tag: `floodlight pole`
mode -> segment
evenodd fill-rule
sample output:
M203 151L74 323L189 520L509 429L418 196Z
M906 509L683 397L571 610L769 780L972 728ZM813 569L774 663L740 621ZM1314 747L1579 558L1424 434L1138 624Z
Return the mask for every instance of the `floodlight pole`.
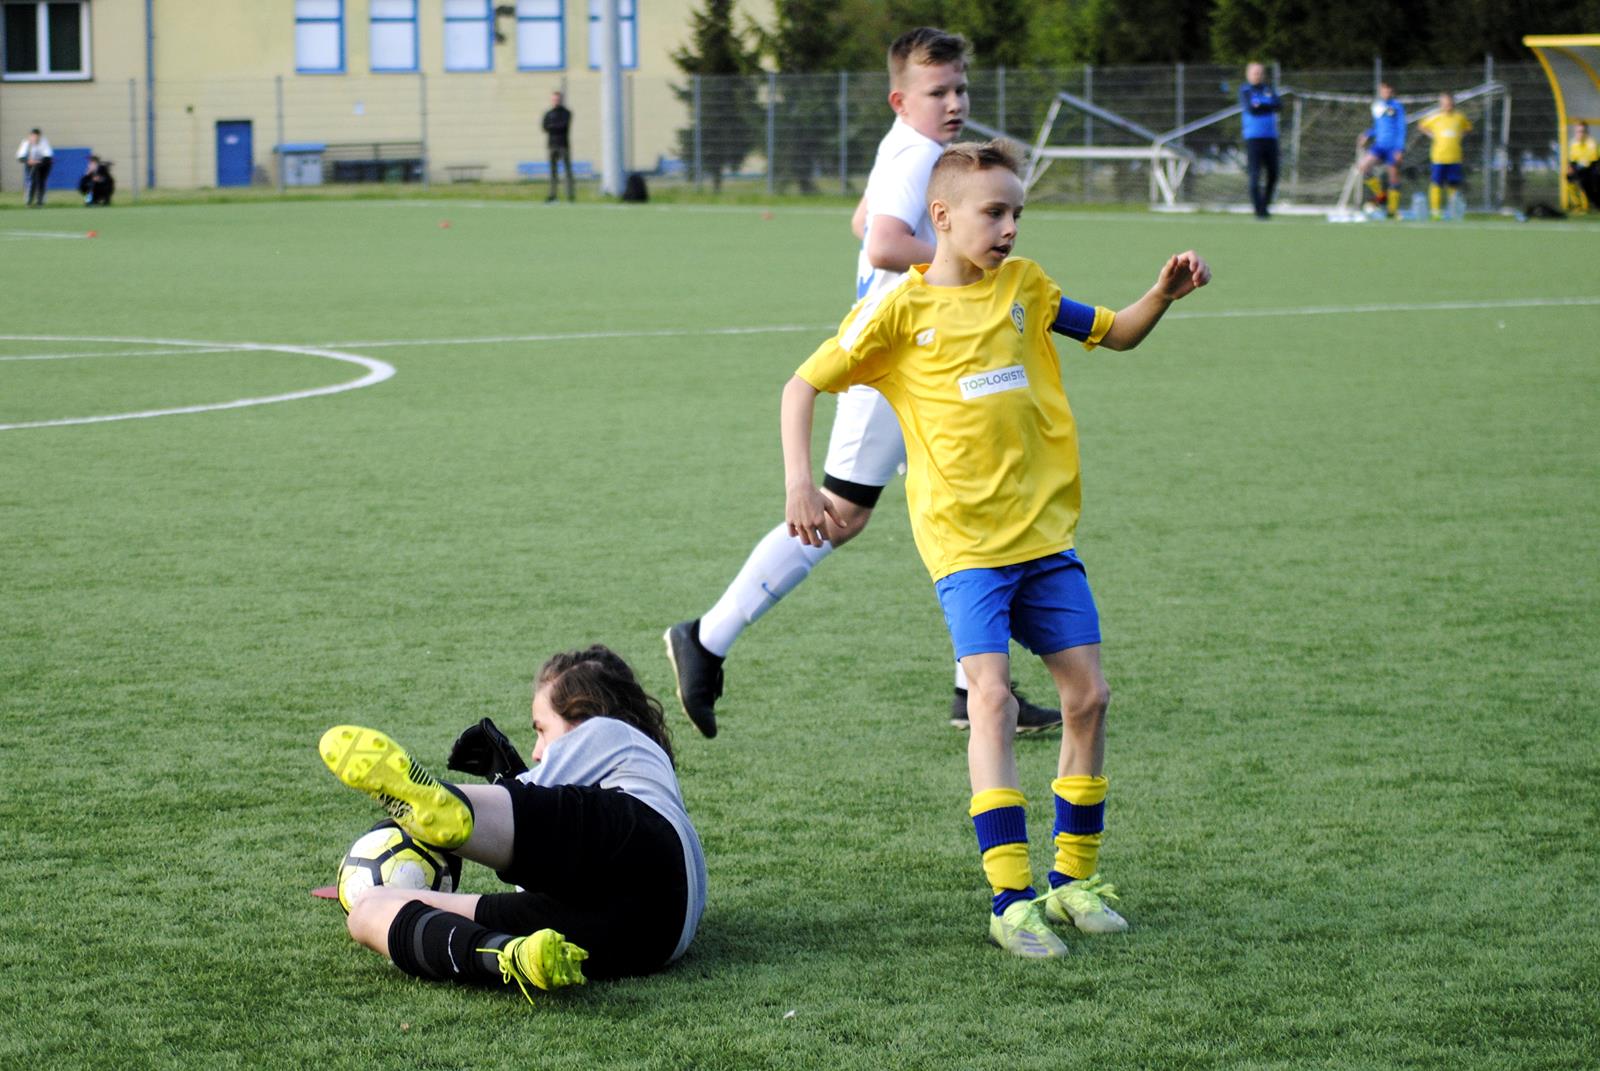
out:
M623 186L623 146L619 0L600 0L600 47L602 151L601 193L611 196L620 196Z

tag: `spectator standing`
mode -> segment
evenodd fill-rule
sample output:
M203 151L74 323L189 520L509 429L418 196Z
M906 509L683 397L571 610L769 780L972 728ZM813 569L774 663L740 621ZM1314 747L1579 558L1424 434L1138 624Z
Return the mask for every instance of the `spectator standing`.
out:
M1267 82L1264 64L1253 62L1246 67L1246 84L1239 90L1242 110L1242 132L1246 147L1249 191L1255 215L1258 219L1270 219L1269 206L1274 196L1279 174L1279 145L1278 118L1281 102L1276 90Z
M1582 193L1586 202L1582 207L1585 212L1600 207L1600 148L1591 134L1587 122L1579 121L1574 124L1568 155L1569 165L1567 177Z
M83 195L86 205L95 206L110 206L115 183L110 171L110 163L101 160L97 155L91 155L84 174L80 179L78 185L79 192Z
M39 128L33 128L22 142L17 153L17 158L24 163L26 171L27 205L43 207L45 201L46 184L53 165L53 150Z
M546 203L558 200L558 184L557 171L558 163L565 165L567 196L569 202L575 200L574 185L569 138L572 113L564 105L562 92L557 91L552 94L552 107L543 115L542 126L547 136L550 176L550 188Z

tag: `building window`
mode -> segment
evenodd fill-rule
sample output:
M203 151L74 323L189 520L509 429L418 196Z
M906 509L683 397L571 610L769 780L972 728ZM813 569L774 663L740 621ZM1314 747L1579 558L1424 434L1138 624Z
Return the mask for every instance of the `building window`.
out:
M621 66L625 69L637 69L637 33L636 0L617 0L618 8ZM589 65L591 69L599 69L601 56L600 34L601 28L601 0L589 0Z
M444 44L444 70L457 72L488 71L492 69L492 43L493 37L492 0L444 0L445 33Z
M559 70L565 67L565 32L563 6L565 0L518 0L516 7L518 68L522 70Z
M300 73L344 73L344 31L343 0L295 0L295 28L296 70Z
M370 0L370 67L373 72L415 72L418 68L417 0Z
M88 4L82 0L71 2L35 2L4 2L4 79L9 80L83 80L91 77Z

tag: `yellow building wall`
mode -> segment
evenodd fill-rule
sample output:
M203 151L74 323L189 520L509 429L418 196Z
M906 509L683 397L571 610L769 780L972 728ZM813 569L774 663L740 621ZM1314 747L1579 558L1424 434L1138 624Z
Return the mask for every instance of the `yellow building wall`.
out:
M23 189L22 167L13 160L19 144L31 128L38 127L54 148L86 147L118 164L113 170L120 183L129 180L134 148L129 116L139 110L139 138L143 131L144 23L142 0L95 0L90 22L90 80L51 82L0 82L0 146L5 150L5 166L0 169L0 189L11 193ZM136 108L130 108L130 79L138 94ZM137 148L141 161L145 150L142 140Z
M156 182L161 187L204 187L216 184L216 123L226 120L251 121L256 182L276 182L274 145L284 142L420 141L426 138L433 179L442 182L450 165L479 164L488 180L515 180L517 163L546 158L540 121L554 89L564 90L573 113L573 157L600 167L600 78L588 65L588 0L564 0L566 68L558 71L517 71L515 18L496 20L505 40L494 45L492 72L445 72L443 0L418 0L419 74L370 72L368 0L344 0L344 74L296 74L294 4L288 0L154 0ZM91 11L92 82L6 83L0 87L0 131L12 151L30 126L40 125L56 145L91 145L118 161L118 178L127 187L136 150L140 185L145 170L145 33L143 0L92 0ZM670 89L687 81L672 63L671 53L688 42L694 0L637 0L638 67L624 73L625 145L629 169L651 170L660 156L676 157L676 131L687 124L686 110ZM771 22L771 0L739 5L737 18ZM4 189L18 189L21 177L15 171L4 178ZM130 108L130 79L137 99Z

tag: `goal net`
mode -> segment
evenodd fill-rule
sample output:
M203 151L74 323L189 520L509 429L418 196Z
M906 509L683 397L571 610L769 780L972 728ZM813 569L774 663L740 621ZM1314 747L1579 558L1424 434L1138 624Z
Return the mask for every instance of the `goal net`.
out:
M1372 196L1359 174L1359 138L1373 122L1371 96L1308 91L1294 93L1287 102L1281 129L1282 163L1278 196L1279 201L1326 212L1331 219L1342 220L1361 218L1363 205ZM1490 82L1453 91L1456 110L1472 124L1462 144L1462 160L1466 177L1464 193L1481 203L1489 203L1503 178L1504 156L1498 145L1509 125L1510 96L1504 86ZM1438 95L1397 96L1406 110L1407 138L1400 176L1405 209L1409 209L1416 193L1425 195L1430 177L1430 139L1420 130L1419 122L1438 111Z
M1056 163L1115 170L1123 182L1139 182L1154 209L1169 211L1215 210L1249 212L1246 159L1239 128L1241 107L1233 105L1171 130L1155 130L1072 94L1058 92L1030 148L1026 180L1031 195L1058 196L1061 180L1050 169ZM1357 171L1359 137L1373 124L1372 95L1285 88L1279 121L1280 171L1273 211L1325 215L1332 219L1360 218L1364 188ZM1510 117L1510 94L1498 81L1453 90L1457 109L1473 125L1462 146L1468 193L1474 202L1489 203L1504 190L1505 155L1503 144ZM1408 138L1401 183L1408 205L1412 191L1426 191L1429 175L1429 141L1416 124L1437 110L1438 95L1399 96L1407 111ZM1099 135L1093 144L1077 144L1061 131L1082 130L1071 118L1092 120ZM983 134L982 124L968 123Z

